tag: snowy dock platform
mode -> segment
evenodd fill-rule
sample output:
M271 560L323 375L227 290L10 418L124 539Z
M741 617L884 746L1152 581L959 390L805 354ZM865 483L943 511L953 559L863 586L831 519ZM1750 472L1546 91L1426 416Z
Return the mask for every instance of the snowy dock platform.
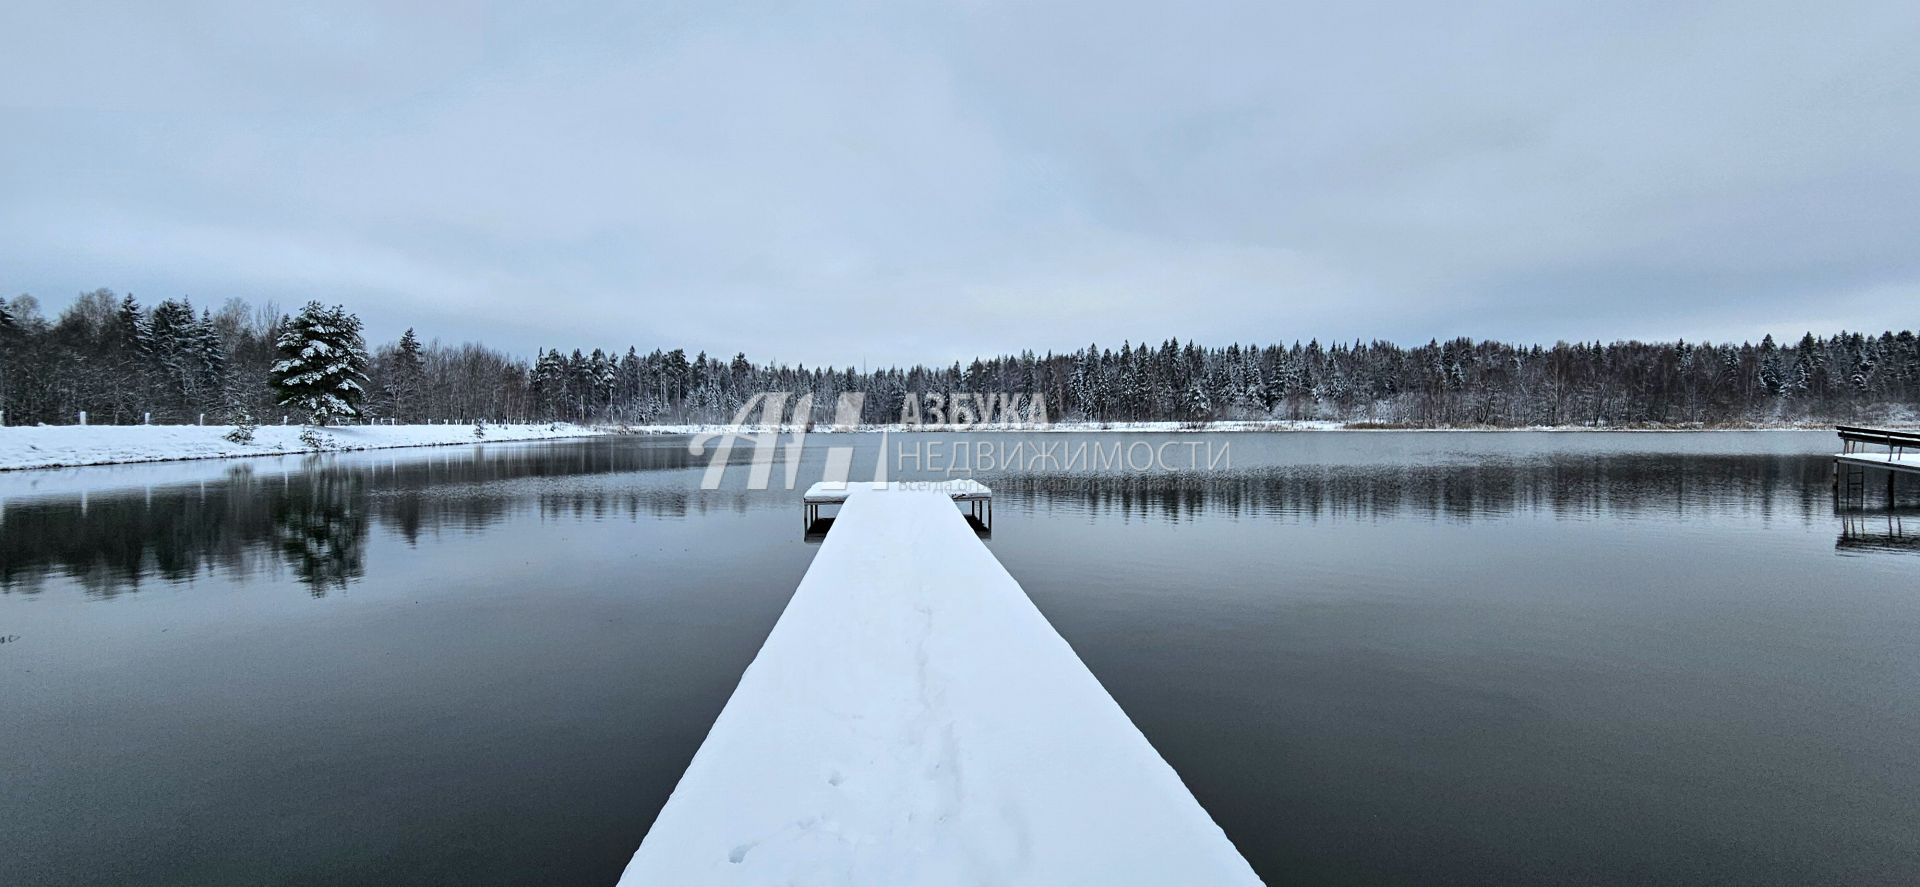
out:
M991 532L992 492L984 484L968 479L881 484L896 489L910 489L944 494L953 501L967 505L972 524L977 532ZM825 505L844 505L851 491L857 487L875 488L876 484L868 482L822 482L813 483L802 495L803 522L808 539L823 538L832 521L821 522L820 508Z
M967 525L947 492L857 484L792 598L620 879L622 884L1256 884L1259 879L1191 793Z
M1885 471L1886 496L1889 506L1895 501L1898 477L1902 474L1920 474L1920 433L1837 425L1836 429L1843 444L1843 452L1833 455L1833 487L1836 497L1843 493L1850 498L1865 496L1866 471L1870 469ZM1885 451L1872 451L1868 447L1885 447Z
M1887 454L1854 452L1850 453L1835 454L1835 460L1844 465L1861 468L1873 468L1895 472L1912 473L1920 473L1920 453L1916 453L1897 456Z

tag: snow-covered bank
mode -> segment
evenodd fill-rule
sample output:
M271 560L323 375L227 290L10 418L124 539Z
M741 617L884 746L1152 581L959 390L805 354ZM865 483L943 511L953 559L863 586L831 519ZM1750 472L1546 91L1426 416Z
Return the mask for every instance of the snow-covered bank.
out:
M1327 421L1245 421L1217 422L1202 425L1178 422L1148 422L1102 423L1065 421L1045 424L979 424L963 426L929 424L871 423L849 428L838 428L826 423L815 424L809 433L950 432L996 432L1019 433L1076 432L1154 432L1342 430L1344 423ZM720 424L667 424L621 427L624 432L646 434L677 434L758 433L770 431L790 433L800 430L797 425L765 425L756 423L739 426Z
M1256 875L1180 780L938 490L874 490L856 483L813 563L626 870L620 884L1256 884Z
M1709 425L1690 424L1650 425L1419 426L1326 420L1234 420L1199 423L1162 421L1110 422L1061 421L1042 425L980 424L964 427L947 425L865 424L850 428L838 428L822 422L808 431L813 434L846 433L1198 433L1215 432L1242 433L1267 432L1465 432L1488 433L1529 432L1580 433L1667 433L1752 431L1831 430L1836 423L1823 421ZM788 434L801 430L795 425L663 424L620 426L621 433L673 435L774 432ZM1852 421L1839 424L1862 424L1885 429L1920 429L1920 423L1906 419Z
M251 443L235 443L224 438L231 426L142 425L138 426L68 426L0 427L0 470L6 470L305 453L312 448L300 439L301 426L260 426ZM603 430L565 423L542 423L527 425L486 425L484 437L476 438L473 425L443 425L339 426L319 429L326 449L355 450L555 439L603 434Z
M231 426L65 426L0 426L0 471L197 459L296 454L311 450L300 438L301 426L260 426L252 443L235 443L224 439ZM842 432L1109 433L1219 433L1335 431L1425 432L1646 432L1824 430L1832 425L1816 423L1729 427L1609 427L1575 426L1416 428L1356 426L1334 421L1230 421L1199 425L1171 422L1090 423L1062 422L1041 426L978 425L966 428L898 424L862 425ZM487 424L484 437L476 439L472 425L339 426L322 429L329 450L356 450L571 438L610 434L697 435L726 433L797 432L798 426L687 424L636 426L587 426L563 423ZM1912 422L1867 422L1883 429L1920 428ZM811 434L835 434L833 426L822 424L811 429Z

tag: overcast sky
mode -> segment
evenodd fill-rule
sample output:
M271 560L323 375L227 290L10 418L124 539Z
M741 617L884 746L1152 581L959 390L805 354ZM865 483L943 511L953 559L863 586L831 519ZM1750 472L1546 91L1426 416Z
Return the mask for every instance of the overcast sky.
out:
M1912 0L1877 3L1275 3L543 3L326 3L327 12L289 12L285 3L10 1L0 6L0 293L32 292L56 310L81 290L105 286L141 297L345 302L381 341L410 325L444 341L477 340L529 355L536 346L677 347L791 362L944 361L977 353L1194 337L1204 342L1321 340L1731 338L1911 326L1920 320L1920 14Z

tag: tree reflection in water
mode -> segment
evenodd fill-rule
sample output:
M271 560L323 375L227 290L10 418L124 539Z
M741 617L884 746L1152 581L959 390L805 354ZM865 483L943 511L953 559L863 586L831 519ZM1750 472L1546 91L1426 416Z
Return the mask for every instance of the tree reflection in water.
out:
M315 465L284 487L282 495L272 497L270 509L273 546L279 550L288 566L315 596L323 596L332 588L345 588L349 582L365 575L364 558L369 525L360 473Z
M1528 459L1494 458L1474 462L1439 464L1284 465L1170 476L1149 474L1006 475L982 479L994 488L996 498L1017 503L1070 503L1095 513L1176 521L1203 512L1228 516L1295 516L1308 519L1354 517L1412 517L1467 521L1541 510L1566 519L1605 513L1797 515L1808 523L1829 518L1836 511L1829 492L1827 457L1792 455L1625 454L1561 454Z
M704 459L688 454L683 440L627 438L544 446L482 447L349 460L326 456L272 463L236 462L223 477L195 484L10 502L0 509L0 591L34 593L49 575L69 576L94 596L137 590L145 579L180 583L212 570L240 577L286 568L316 596L346 587L365 575L368 540L376 527L411 545L428 534L480 530L523 508L548 519L673 518L721 509L794 507L794 494L781 490L751 492L738 488L743 472L730 472L728 490L698 490ZM1002 507L1037 512L1064 510L1128 520L1183 521L1204 514L1308 521L1401 518L1473 521L1528 511L1568 519L1620 513L1686 519L1728 515L1836 523L1841 551L1916 551L1911 488L1894 508L1863 513L1831 498L1828 457L1815 455L1693 455L1678 453L1566 453L1527 457L1497 456L1435 463L1286 464L1186 475L1011 473L976 476L993 487Z
M516 507L534 507L547 514L581 513L674 516L717 503L690 501L698 482L660 487L596 482L594 476L681 469L698 466L681 443L655 446L607 444L564 448L518 446L464 449L422 458L417 454L345 462L334 456L312 456L263 470L260 462L235 462L222 478L186 485L143 488L5 503L0 522L0 591L35 593L49 575L64 575L99 597L139 590L142 581L185 582L212 570L240 578L286 568L317 597L364 577L369 536L376 525L413 545L424 534L446 529L475 530L494 524ZM716 493L708 499L736 499L738 494Z

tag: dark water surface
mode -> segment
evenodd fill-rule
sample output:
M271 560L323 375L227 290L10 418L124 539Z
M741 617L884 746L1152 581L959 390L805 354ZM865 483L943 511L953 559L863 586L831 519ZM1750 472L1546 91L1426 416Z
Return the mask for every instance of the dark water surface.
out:
M1828 484L1829 433L1720 434L1326 433L1209 436L1231 446L1230 470L1173 474L997 473L993 550L1261 873L1271 883L1920 884L1920 483L1889 510L1877 483L1863 505L1834 504ZM709 492L683 438L620 439L0 474L0 884L612 884L808 565L795 492L746 490L744 465ZM866 465L879 440L838 436ZM799 482L817 477L824 452L810 444ZM1168 440L1168 436L1047 436L1046 440Z

